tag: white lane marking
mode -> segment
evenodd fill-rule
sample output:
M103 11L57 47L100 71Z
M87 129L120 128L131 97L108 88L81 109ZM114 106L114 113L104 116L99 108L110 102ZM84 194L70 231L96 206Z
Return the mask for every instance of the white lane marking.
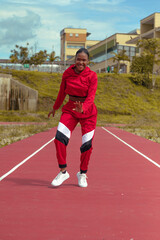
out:
M103 126L102 129L103 129L112 135L120 141L122 142L136 152L142 156L153 164L159 168L160 168L160 165L145 155L130 145L114 134L105 128Z
M55 139L55 137L49 141L33 153L31 155L24 159L24 160L14 167L9 171L7 173L0 177L0 181L1 181L13 172L27 161L35 155L50 143Z

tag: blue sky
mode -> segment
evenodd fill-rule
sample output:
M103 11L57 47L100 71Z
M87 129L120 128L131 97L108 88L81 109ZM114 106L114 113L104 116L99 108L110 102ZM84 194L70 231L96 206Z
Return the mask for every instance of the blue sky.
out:
M60 31L64 28L68 27L79 28L86 28L91 34L88 39L93 40L102 40L111 35L119 32L126 33L140 27L140 20L155 12L160 12L160 0L90 0L16 0L0 0L0 59L5 58L3 59L9 58L11 49L14 49L16 44L25 46L27 42L37 51L46 49L49 54L53 49L58 57L60 54Z

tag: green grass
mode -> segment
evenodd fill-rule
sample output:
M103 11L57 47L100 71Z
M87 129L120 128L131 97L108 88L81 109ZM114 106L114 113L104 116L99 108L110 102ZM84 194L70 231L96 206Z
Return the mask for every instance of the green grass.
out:
M7 125L5 126L0 126L0 147L2 147L8 145L12 143L28 137L39 132L41 132L48 129L44 128L43 126L37 125L24 126L18 125Z
M160 77L157 77L155 89L153 90L145 88L146 87L136 85L132 82L130 74L122 74L118 75L114 74L98 74L98 87L95 99L95 103L98 109L98 119L97 126L105 126L108 124L117 124L117 126L134 133L157 142L160 142L160 130L159 126L160 118ZM26 85L37 90L39 95L38 106L38 112L0 111L0 122L4 121L11 122L9 121L24 122L46 122L46 125L41 126L40 132L57 125L61 114L61 110L57 110L55 118L47 119L48 112L52 109L53 103L57 96L61 80L62 74L56 73L49 73L9 70L0 70L0 72L10 72L14 78ZM33 133L39 131L38 128L31 126L31 129L37 129ZM29 128L25 126L25 131L30 132ZM0 132L0 136L4 134L1 128ZM15 135L21 135L19 131L17 134L15 130ZM67 101L67 97L64 103Z

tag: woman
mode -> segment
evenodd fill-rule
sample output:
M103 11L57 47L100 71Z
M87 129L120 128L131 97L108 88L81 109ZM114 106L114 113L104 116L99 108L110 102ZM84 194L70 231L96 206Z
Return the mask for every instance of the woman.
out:
M81 47L76 53L75 60L75 64L70 66L63 74L62 80L58 96L53 106L53 110L49 112L48 117L51 115L55 116L55 111L60 107L64 100L66 95L69 94L69 100L67 104L62 107L62 113L58 127L55 139L56 153L60 170L60 173L53 180L51 184L53 186L59 186L66 180L70 177L68 172L66 170L67 165L66 162L66 148L68 144L71 134L78 122L81 124L82 138L82 145L80 148L81 153L80 164L80 172L77 173L78 183L79 187L86 187L88 186L86 178L87 178L86 174L88 169L88 166L92 149L92 142L94 135L96 125L97 117L97 110L94 101L95 96L97 87L97 76L95 72L91 71L87 65L89 61L89 54L87 49Z

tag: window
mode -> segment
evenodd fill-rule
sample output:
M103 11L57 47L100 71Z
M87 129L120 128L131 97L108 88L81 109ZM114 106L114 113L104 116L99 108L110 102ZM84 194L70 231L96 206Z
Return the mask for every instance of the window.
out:
M135 47L130 47L131 51L135 51Z
M128 51L129 50L129 46L124 46L124 50Z
M71 55L67 55L67 59L70 59L74 56Z
M83 46L78 45L80 46L76 45L67 45L67 48L71 48L78 49L82 48Z
M135 56L135 52L132 51L130 54L131 57Z
M74 34L70 33L70 37L74 36L72 35Z
M118 50L123 50L123 46L119 45L118 46Z
M77 33L74 35L77 37L79 37L79 34Z

